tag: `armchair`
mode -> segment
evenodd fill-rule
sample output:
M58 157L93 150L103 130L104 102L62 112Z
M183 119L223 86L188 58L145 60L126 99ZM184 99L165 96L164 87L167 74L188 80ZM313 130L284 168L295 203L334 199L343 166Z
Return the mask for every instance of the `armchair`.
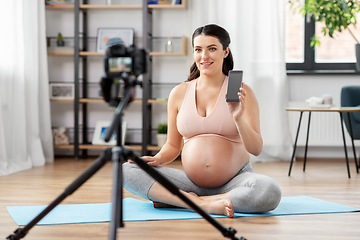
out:
M360 86L344 86L341 91L341 107L360 107ZM360 112L353 112L355 113L344 114L343 119L347 130L352 138L352 143L354 139L360 139ZM357 161L355 154L355 148L354 150L353 148L354 152L355 161ZM351 128L350 130L349 119L350 118L351 124ZM359 164L360 162L360 156L359 158ZM351 135L351 131L352 129L352 133ZM354 143L353 146L354 148Z

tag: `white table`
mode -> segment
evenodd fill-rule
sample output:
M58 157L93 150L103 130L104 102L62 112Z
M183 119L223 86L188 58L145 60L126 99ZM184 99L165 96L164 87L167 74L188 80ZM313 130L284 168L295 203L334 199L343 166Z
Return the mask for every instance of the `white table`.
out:
M317 107L301 106L299 107L290 107L286 108L286 111L291 111L300 112L300 117L295 140L294 147L291 160L288 176L290 176L295 155L297 144L298 137L301 124L302 116L304 112L309 112L307 131L304 160L303 171L305 171L307 152L309 135L311 118L311 112L332 112L339 113L340 117L340 121L342 132L344 147L345 156L348 174L349 179L351 177L350 173L348 157L345 138L343 122L343 115L341 115L346 113L349 120L349 125L350 133L354 155L356 169L358 174L359 172L360 159L358 165L357 161L356 154L352 132L350 117L350 112L360 112L360 107L329 107L331 108L323 107L325 108Z

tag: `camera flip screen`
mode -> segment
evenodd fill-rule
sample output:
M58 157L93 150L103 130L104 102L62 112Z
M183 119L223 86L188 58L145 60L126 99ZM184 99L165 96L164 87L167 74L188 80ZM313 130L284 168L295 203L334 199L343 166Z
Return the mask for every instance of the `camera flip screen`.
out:
M108 59L109 68L109 72L114 73L119 72L131 72L132 70L132 58L130 57L112 57Z

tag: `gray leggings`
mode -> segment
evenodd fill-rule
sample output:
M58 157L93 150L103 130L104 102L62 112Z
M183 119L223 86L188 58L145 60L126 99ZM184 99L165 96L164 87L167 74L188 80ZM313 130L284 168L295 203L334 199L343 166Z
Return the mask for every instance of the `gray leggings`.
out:
M278 205L281 199L281 191L279 186L274 180L267 176L255 173L249 161L232 179L220 187L212 188L207 188L196 185L189 179L183 170L166 167L155 167L160 173L181 190L188 192L193 192L200 196L205 196L223 194L231 191L230 196L235 212L254 213L266 212L275 209ZM137 164L131 163L123 163L123 177L125 189L134 194L143 198L152 200L148 198L148 193L155 180L151 178L148 174L138 167Z

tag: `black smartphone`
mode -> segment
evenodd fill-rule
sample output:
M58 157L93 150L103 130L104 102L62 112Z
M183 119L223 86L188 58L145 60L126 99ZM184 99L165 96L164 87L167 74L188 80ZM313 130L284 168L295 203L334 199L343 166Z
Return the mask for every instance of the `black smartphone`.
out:
M228 85L226 98L226 102L239 102L239 98L237 93L241 90L239 90L242 85L243 71L241 70L230 70L228 76Z

